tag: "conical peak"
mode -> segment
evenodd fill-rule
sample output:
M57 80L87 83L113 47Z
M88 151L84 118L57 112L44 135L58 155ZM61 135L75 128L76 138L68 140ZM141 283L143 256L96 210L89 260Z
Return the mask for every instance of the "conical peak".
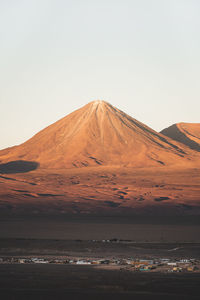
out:
M41 131L28 141L21 145L0 153L0 160L18 160L22 157L26 160L35 161L39 162L42 167L52 168L67 168L83 166L104 165L114 165L141 166L167 164L173 163L177 161L177 157L183 157L184 152L175 144L152 129L126 114L114 106L103 100L96 100L89 103L54 123Z
M105 100L93 100L95 101L91 101L90 103L95 105L99 105L107 103Z
M98 113L104 113L112 108L113 108L113 106L107 102L103 100L96 100L94 101L93 101L89 103L88 103L86 107L88 108L90 113L94 113L93 112L100 114Z
M89 103L89 104L94 107L100 106L104 106L109 105L109 106L111 105L107 102L103 100L96 100Z

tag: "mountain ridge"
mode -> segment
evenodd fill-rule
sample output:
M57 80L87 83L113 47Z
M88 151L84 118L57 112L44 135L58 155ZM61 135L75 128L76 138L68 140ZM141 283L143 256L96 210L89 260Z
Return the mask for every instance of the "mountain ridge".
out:
M140 122L105 101L95 101L84 106L45 128L23 144L0 151L0 214L13 216L18 215L65 215L69 214L86 215L156 215L200 215L200 209L199 196L200 192L199 153L191 148L155 131L146 125Z
M3 163L15 160L37 161L42 168L65 168L110 165L140 167L162 165L183 164L188 163L192 154L188 148L159 133L103 100L97 100L91 102L69 114L56 122L43 129L27 141L20 145L8 148L0 151L0 159Z
M181 122L172 125L167 128L163 129L160 133L174 140L183 144L193 150L200 152L200 123L189 123Z

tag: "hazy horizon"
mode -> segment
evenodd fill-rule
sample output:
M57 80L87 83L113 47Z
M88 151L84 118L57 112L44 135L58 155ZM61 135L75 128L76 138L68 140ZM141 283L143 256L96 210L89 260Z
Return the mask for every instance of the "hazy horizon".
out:
M178 122L199 122L200 96L199 84L200 56L200 24L199 13L200 3L196 0L167 0L146 0L136 1L132 0L72 1L52 0L8 1L2 0L0 4L0 21L1 27L0 40L1 44L0 67L0 77L1 81L0 98L2 115L0 121L1 130L0 137L0 149L22 143L42 129L91 101L99 99L107 101L143 123L158 131Z

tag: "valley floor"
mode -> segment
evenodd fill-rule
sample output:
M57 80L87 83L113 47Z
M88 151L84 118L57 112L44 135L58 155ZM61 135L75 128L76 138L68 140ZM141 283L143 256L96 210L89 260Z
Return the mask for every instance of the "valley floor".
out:
M59 264L36 264L10 263L9 259L16 259L30 257L50 259L58 259L77 258L85 260L92 259L110 259L121 260L130 258L134 260L145 259L170 259L170 261L178 261L182 259L195 259L197 263L200 258L200 222L198 216L172 217L149 217L145 216L133 217L71 216L40 216L34 217L21 215L17 217L3 215L0 220L0 257L7 260L0 267L0 293L2 299L16 300L35 299L43 300L50 299L111 299L137 299L141 300L152 299L198 299L200 291L199 283L200 279L199 270L192 272L185 271L178 273L172 273L158 268L147 273L134 271L128 266L98 265L100 266L87 265ZM173 269L169 265L167 269Z
M110 299L108 300L135 299L143 300L150 299L172 299L177 300L188 299L199 299L200 288L199 283L200 278L199 274L185 274L181 273L175 274L151 273L135 273L124 270L111 270L99 269L94 267L59 265L2 265L0 269L0 287L1 299L8 300L30 300L37 299L41 300L54 299L89 299Z
M149 168L105 167L96 167L78 168L62 170L52 169L39 169L28 173L8 174L4 174L0 175L0 210L1 214L10 214L14 216L21 214L31 214L36 216L40 214L52 215L53 214L95 215L138 216L142 214L149 215L166 215L170 216L193 215L200 215L200 173L198 168L171 168L166 166L154 168Z

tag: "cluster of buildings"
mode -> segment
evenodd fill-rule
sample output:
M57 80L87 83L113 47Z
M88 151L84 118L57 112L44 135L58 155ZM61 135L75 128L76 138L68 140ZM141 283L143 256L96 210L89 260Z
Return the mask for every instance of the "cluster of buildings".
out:
M200 261L193 259L178 259L174 260L166 258L150 259L135 259L130 258L126 259L117 258L107 259L78 258L56 257L57 258L47 257L40 258L34 257L28 257L24 258L14 257L4 257L0 259L0 264L59 264L82 265L107 265L124 267L129 270L136 271L149 271L154 270L162 272L191 272L200 271Z

